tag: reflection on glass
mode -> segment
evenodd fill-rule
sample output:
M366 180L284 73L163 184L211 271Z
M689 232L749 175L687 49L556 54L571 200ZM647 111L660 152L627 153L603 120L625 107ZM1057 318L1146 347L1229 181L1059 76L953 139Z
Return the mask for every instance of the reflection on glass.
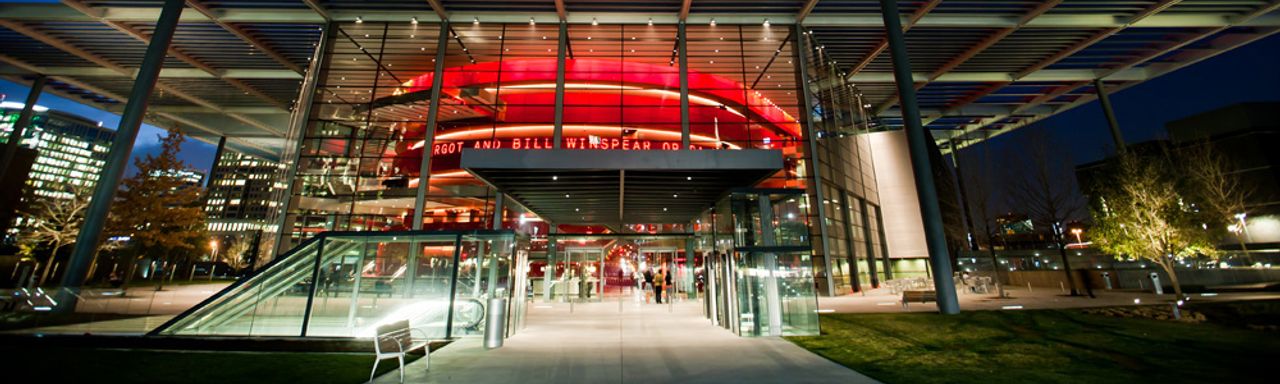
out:
M486 233L444 234L332 233L319 236L218 296L171 321L155 333L173 335L212 334L218 335L371 337L378 326L401 320L408 320L416 337L440 338L481 334L484 326L487 299L497 297L512 299L512 258L517 244L528 245L527 241L518 242L512 232L491 231ZM508 312L518 318L524 314ZM522 305L512 308L523 311Z

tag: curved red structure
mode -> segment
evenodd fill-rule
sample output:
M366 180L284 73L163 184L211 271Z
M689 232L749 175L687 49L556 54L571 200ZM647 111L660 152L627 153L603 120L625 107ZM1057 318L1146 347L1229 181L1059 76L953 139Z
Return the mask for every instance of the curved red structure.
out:
M447 68L444 72L439 123L431 149L431 175L460 175L458 160L463 148L549 149L552 145L555 97L556 59L517 59ZM602 59L566 59L563 144L564 149L638 150L676 150L681 144L680 76L678 67ZM741 83L724 77L690 70L688 76L691 134L691 149L785 148L795 146L803 131L797 119L758 92L750 91ZM380 107L428 99L435 73L428 73L408 81L392 96L374 102ZM423 141L409 141L396 146L397 167L405 174L418 174ZM406 137L421 137L426 124L412 123L405 127Z

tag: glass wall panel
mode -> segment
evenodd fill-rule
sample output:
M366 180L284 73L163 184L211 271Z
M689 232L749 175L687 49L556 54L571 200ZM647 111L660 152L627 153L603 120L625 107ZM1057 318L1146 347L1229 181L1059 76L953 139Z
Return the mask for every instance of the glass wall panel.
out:
M486 236L476 236L464 235L461 239L455 293L453 298L454 308L453 321L453 336L479 335L483 333L486 309L490 297L511 297L512 282L511 278L514 238L510 236L497 238Z
M208 302L181 316L160 330L159 334L174 335L242 335L265 336L297 336L301 334L304 313L321 241L318 239L307 243L269 265L260 273L236 284L212 298Z
M158 330L156 334L179 335L201 335L372 337L378 326L407 319L416 338L440 339L449 336L447 323L453 322L453 336L479 335L483 331L487 299L497 297L523 301L523 295L513 296L513 254L528 252L527 248L516 250L517 244L528 247L528 240L517 242L515 234L509 231L484 233L411 234L407 233L351 232L321 235L203 305L179 316ZM523 319L524 304L508 304L509 319ZM309 312L310 316L303 332L304 318Z

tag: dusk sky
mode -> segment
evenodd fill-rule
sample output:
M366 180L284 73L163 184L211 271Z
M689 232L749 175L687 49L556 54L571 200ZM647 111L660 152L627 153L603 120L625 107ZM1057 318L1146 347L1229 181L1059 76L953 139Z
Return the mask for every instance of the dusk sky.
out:
M1276 35L1110 95L1126 143L1135 143L1165 137L1164 125L1168 122L1233 104L1250 101L1280 101L1280 35ZM1030 126L992 139L986 144L993 153L999 154L1028 132L1035 130L1050 130L1058 147L1071 148L1073 161L1078 164L1100 160L1108 154L1112 145L1106 121L1098 102L1094 101Z

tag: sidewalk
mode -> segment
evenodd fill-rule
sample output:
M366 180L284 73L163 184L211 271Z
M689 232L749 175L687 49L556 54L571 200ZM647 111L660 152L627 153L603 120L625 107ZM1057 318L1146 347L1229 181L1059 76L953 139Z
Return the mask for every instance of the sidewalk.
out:
M481 338L462 339L432 354L430 372L425 371L422 360L406 366L406 383L668 383L877 383L872 379L820 357L779 338L742 338L712 324L702 316L698 301L677 304L670 313L667 305L627 303L620 313L617 300L602 303L576 304L570 314L568 304L547 305L535 303L530 306L526 328L507 340L504 348L483 350ZM397 383L399 374L394 371L376 379L376 383Z
M1170 290L1163 295L1140 291L1094 289L1095 299L1084 296L1071 297L1057 288L1028 288L1023 286L1006 288L1007 298L999 298L994 288L988 293L957 292L961 311L981 310L1062 309L1133 305L1166 304L1174 300L1174 295ZM882 288L854 294L835 297L818 297L818 306L823 312L850 313L938 312L936 303L910 303L907 309L902 309L901 294L891 294L888 289ZM1199 294L1189 294L1192 302L1207 302L1253 300L1280 299L1280 292L1240 292L1203 295Z

